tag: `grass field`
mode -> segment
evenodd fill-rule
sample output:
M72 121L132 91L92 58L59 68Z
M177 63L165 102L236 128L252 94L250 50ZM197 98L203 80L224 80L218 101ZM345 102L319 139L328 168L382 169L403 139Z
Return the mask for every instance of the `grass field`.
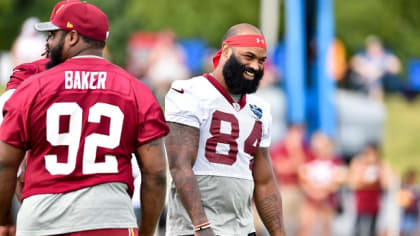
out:
M412 102L407 102L402 98L397 96L386 98L386 105L388 113L385 141L383 148L384 154L384 158L390 163L391 167L401 173L408 168L416 168L420 175L420 98L418 98Z

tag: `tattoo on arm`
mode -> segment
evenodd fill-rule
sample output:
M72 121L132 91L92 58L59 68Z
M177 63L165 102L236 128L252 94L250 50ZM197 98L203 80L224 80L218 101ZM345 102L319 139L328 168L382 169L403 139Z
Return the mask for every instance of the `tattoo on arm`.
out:
M171 166L179 164L191 163L191 168L194 163L198 149L200 132L198 128L191 127L175 123L169 122L171 132L165 140L165 144L168 152L169 163Z
M283 230L282 217L281 200L277 194L273 194L257 202L259 210L262 220L270 232L273 232L277 230Z
M192 171L192 167L195 161L198 149L199 139L200 134L199 129L192 127L170 122L169 124L171 132L165 140L167 150L170 169L179 196L184 206L191 218L193 224L202 223L208 220L207 219L201 201L201 197L196 177Z
M142 220L139 229L139 235L152 235L154 231L165 202L166 188L166 159L164 151L163 140L162 138L158 138L138 147L136 152L136 156L138 160L142 175L141 194L141 202L142 206L141 210L142 214Z
M146 144L146 146L147 144L146 151L151 151L151 149L157 146L161 145L161 140L159 139L156 139L152 140Z
M269 231L273 235L277 235L280 231L280 235L284 235L284 232L282 216L282 207L281 196L278 189L272 170L271 165L271 159L269 153L268 148L259 148L255 156L255 159L253 171L255 187L254 192L254 197L256 206L259 214L264 224Z

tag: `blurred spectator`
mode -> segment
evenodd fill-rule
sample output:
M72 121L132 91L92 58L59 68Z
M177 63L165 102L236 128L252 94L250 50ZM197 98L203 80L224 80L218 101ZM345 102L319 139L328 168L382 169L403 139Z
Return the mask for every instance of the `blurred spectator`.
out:
M160 33L156 43L150 53L150 58L148 66L147 77L158 101L163 104L165 95L169 89L172 82L179 79L185 79L189 77L189 72L185 62L183 52L180 46L177 44L175 34L171 31L164 31Z
M373 236L377 235L376 227L377 217L380 210L381 200L383 194L383 190L387 189L391 182L392 175L389 168L385 166L380 157L380 152L378 144L371 143L364 149L360 155L355 157L351 162L348 179L348 186L354 190L356 205L356 219L354 235L357 236Z
M127 50L128 55L126 69L128 72L140 80L142 80L148 84L146 79L147 71L150 59L150 55L153 48L158 40L158 34L153 32L134 32L130 37L128 41Z
M415 236L420 234L419 224L420 202L420 187L417 182L417 173L413 170L408 170L403 179L402 186L401 190L399 194L399 202L402 209L401 224L401 236Z
M401 65L399 59L393 54L385 49L381 41L375 36L369 36L366 40L365 49L364 51L355 55L351 60L351 66L352 72L350 76L350 86L360 90L375 98L382 99L384 88L389 91L399 91L401 88L401 83L398 76L401 70Z
M34 24L39 23L39 19L35 17L30 17L24 21L21 31L14 43L11 50L12 64L13 67L20 64L34 61L43 58L42 54L45 52L46 44L46 36L42 33L39 32L34 29Z
M273 169L278 182L281 187L282 201L284 220L284 224L286 235L292 236L296 236L299 228L299 215L303 201L303 195L299 185L298 170L304 163L308 156L304 146L304 135L305 131L303 127L298 125L295 125L290 127L283 141L280 142L272 146L270 153L272 160Z
M331 226L334 214L338 204L336 194L338 189L345 180L345 171L340 162L335 155L334 151L333 142L325 134L318 132L311 137L310 147L312 156L312 159L303 165L299 170L299 175L302 187L305 197L301 210L300 219L301 226L299 235L304 236L319 235L328 236L332 235Z

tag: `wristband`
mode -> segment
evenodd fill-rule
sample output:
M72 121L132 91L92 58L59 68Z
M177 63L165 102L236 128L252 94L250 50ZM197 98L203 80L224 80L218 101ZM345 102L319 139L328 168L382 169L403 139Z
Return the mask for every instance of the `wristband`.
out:
M198 226L194 226L194 230L193 228L194 232L195 232L199 231L204 230L211 227L211 223L209 222L205 222L205 223L197 225Z

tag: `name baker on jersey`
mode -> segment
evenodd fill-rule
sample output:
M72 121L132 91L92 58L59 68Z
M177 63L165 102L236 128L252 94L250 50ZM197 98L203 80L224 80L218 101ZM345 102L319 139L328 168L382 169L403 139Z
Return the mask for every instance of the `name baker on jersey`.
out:
M65 76L65 89L105 89L105 83L107 75L107 72L85 71L66 71L64 72Z

